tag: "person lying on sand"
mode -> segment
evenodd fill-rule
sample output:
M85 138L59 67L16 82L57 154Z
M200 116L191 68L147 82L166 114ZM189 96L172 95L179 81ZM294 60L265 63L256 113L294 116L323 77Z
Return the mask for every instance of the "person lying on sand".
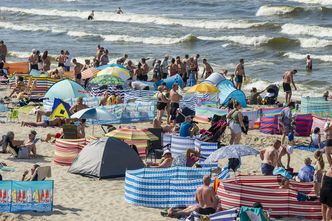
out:
M42 122L26 122L22 121L21 126L34 127L61 127L65 122L65 120L60 118L56 118L52 120L45 120Z
M298 196L297 194L297 200L300 201L314 201L318 199L316 196L309 196L303 193L297 191L298 190L293 189L290 187L290 183L288 179L287 178L283 178L279 184L281 186L278 188L283 189L288 189L293 190L297 192Z

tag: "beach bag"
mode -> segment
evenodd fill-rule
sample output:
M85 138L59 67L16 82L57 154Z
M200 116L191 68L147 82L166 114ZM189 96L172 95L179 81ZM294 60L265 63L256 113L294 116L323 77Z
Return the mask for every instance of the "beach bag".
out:
M28 159L29 157L29 149L26 147L20 147L19 149L17 158L22 159Z

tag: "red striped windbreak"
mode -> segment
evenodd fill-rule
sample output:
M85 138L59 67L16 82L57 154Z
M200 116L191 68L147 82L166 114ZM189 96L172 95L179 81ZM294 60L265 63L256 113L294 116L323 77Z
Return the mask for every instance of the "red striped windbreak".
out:
M71 165L73 161L81 150L83 146L84 146L89 143L88 142L85 138L81 139L56 139L55 145L54 160L55 163L60 165L67 166Z
M286 217L295 216L301 217L304 219L321 219L321 206L319 201L313 201L299 202L297 199L297 190L307 194L313 194L314 192L313 183L300 183L293 181L290 184L291 189L280 189L278 181L282 178L275 176L238 176L233 179L222 180L217 192L218 197L219 196L221 205L225 209L244 206L251 206L256 202L262 203L265 209L272 209L271 216L282 216Z

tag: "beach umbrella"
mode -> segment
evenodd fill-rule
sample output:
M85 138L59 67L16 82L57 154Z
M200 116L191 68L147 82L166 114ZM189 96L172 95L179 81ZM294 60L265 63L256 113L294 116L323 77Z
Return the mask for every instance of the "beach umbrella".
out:
M82 76L82 79L86 79L94 77L100 70L96 68L92 67L93 68L89 68L81 72Z
M220 159L227 158L239 158L243 156L255 155L259 154L259 151L251 147L246 145L237 144L235 145L231 145L223 147L213 152L204 162L205 163L212 163L216 162Z
M109 67L115 67L127 69L122 65L113 63L111 64L107 64L102 66L96 67L98 68L96 69L103 70Z
M100 108L87 108L77 112L72 115L71 114L71 118L78 119L89 119L99 121L105 121L110 119L113 117L109 112L104 109Z
M98 76L92 79L90 82L91 83L99 85L124 85L125 83L126 82L119 77L108 75L100 75L102 76Z
M218 88L210 84L206 83L202 83L198 84L189 88L187 91L189 93L216 93L220 92Z
M107 136L114 137L119 139L128 140L150 140L148 141L158 140L159 138L146 129L142 129L126 128L119 128L115 130L114 130L107 134L105 135Z
M74 81L70 80L63 80L56 83L49 88L44 97L49 99L52 100L55 98L60 98L58 99L64 100L72 98L85 97L89 97L90 95L81 85Z
M126 80L130 78L130 75L128 70L124 68L116 67L108 67L103 70L98 72L97 75L97 76L108 75L119 77L124 80Z

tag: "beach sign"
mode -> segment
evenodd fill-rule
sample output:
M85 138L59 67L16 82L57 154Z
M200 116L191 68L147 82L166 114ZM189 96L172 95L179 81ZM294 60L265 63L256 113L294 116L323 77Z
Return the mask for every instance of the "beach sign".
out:
M10 212L11 202L11 181L1 181L0 184L0 211L3 212Z
M9 203L10 207L10 212L30 211L45 212L51 212L53 209L53 181L48 181L9 181L11 184L12 199ZM2 209L0 212L3 212Z

